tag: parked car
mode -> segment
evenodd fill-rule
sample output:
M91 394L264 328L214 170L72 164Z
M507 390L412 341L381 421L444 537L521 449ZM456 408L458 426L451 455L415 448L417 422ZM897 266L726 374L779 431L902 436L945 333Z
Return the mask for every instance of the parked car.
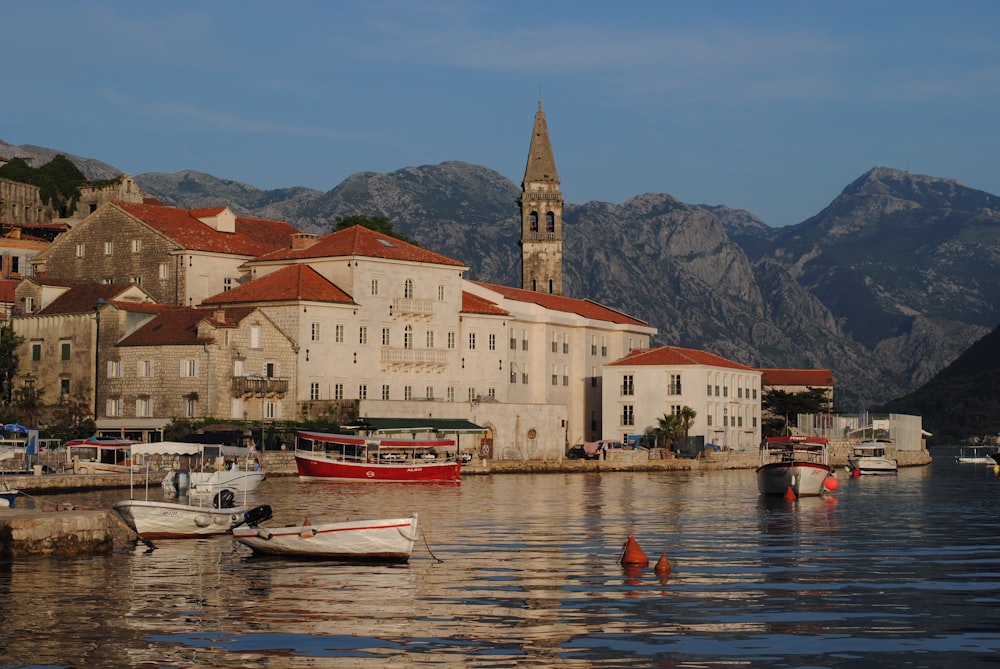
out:
M601 440L592 442L586 442L572 446L569 450L567 456L570 459L599 459L603 458L605 452L611 450L619 450L623 448L622 442L615 440Z

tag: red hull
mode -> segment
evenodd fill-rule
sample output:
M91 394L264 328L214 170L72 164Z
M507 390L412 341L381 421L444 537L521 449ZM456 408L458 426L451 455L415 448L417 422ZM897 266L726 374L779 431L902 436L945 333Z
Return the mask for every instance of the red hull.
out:
M435 463L403 464L389 464L354 462L339 460L334 460L297 453L295 457L299 477L303 479L383 483L406 483L437 482L460 483L461 464L451 461Z

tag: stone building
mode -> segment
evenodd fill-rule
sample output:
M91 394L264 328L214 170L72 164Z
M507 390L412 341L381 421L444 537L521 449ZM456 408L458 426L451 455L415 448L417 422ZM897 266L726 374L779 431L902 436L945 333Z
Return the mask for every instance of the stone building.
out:
M563 241L563 226L562 221L563 199L547 126L546 118L539 100L524 178L522 182L522 193L518 202L521 216L522 282L523 289L559 295L563 293L562 277Z
M626 441L629 435L641 435L658 427L660 418L667 414L680 415L682 407L688 406L697 413L688 433L689 437L702 437L705 443L736 450L756 449L761 439L760 403L761 371L706 352L669 346L645 350L636 350L604 367L603 401L604 438Z
M761 384L765 390L777 390L792 394L808 392L812 389L821 390L826 402L825 410L831 413L834 409L834 378L830 369L816 368L763 368Z
M0 223L15 226L27 226L51 222L55 214L53 207L42 202L39 187L29 184L19 182L4 178L0 178Z
M104 284L140 286L159 303L195 306L207 297L239 285L246 278L241 264L255 257L290 245L296 229L285 222L235 216L227 207L188 210L147 203L112 202L101 206L35 256L32 262L35 271L57 279L82 279Z

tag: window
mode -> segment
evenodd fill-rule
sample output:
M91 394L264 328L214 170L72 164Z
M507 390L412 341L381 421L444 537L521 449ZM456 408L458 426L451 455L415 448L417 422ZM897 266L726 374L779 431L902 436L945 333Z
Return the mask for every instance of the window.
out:
M554 212L550 211L546 213L546 232L551 233L555 232L555 225Z
M266 401L264 404L264 419L273 419L277 417L277 413L276 408L277 404L273 401Z
M312 341L320 341L320 323L315 322L311 324L311 332L310 336Z
M447 401L451 402L455 402L455 392L454 387L448 387L446 390L446 397Z
M476 333L470 332L468 338L468 346L469 350L475 350L476 346Z
M364 345L368 344L368 326L363 325L359 327L359 344Z
M342 383L338 383L334 385L334 400L344 400L344 387Z
M113 254L113 241L104 241L104 255L109 256Z
M569 350L568 335L564 333L563 336L562 347L562 351L564 354L568 354Z
M438 301L444 301L445 297L445 288L442 284L441 286L438 286L437 291Z
M165 280L169 278L169 264L164 262L159 264L158 275L160 280Z
M320 400L320 384L316 382L312 382L310 385L310 400Z
M142 250L142 239L131 239L131 247L132 253L140 253Z
M142 280L140 275L135 275L131 277L131 283L135 285L141 285Z
M25 297L25 309L26 313L34 313L35 309L35 298L30 296Z
M511 329L510 334L509 343L509 347L512 351L517 349L517 340L515 330Z
M233 375L237 377L241 377L245 376L245 361L241 358L237 358L239 359L234 360L234 370Z
M682 395L681 378L680 374L669 374L668 394L673 395Z
M114 281L113 277L104 277L101 282L105 285L113 285Z
M529 232L538 232L538 212L532 211L529 215Z
M523 372L521 376L522 378L521 380L522 384L528 384L528 381L529 377L527 372Z
M624 375L622 379L621 394L625 396L629 396L634 395L634 379L633 375Z
M60 342L60 354L61 360L66 361L70 360L71 356L71 342Z
M412 386L408 385L404 385L404 400L408 401L413 399Z
M262 329L260 325L253 325L250 329L250 348L255 349L261 348L262 344Z
M708 384L707 387L707 394L708 396L712 396L712 384Z
M475 388L471 386L468 390L468 401L472 402L476 401L477 397L476 395Z
M70 378L60 378L60 395L70 395Z
M197 360L195 359L185 359L180 361L180 376L190 378L197 376L198 369Z
M379 293L379 284L378 279L371 279L371 295L376 297Z
M136 399L136 417L152 417L152 406L151 399L147 397L141 397Z
M515 369L514 363L510 363L510 383L512 384L516 383L517 377L517 373Z
M551 348L551 353L558 353L558 337L557 333L553 333L552 337Z
M492 388L488 388L487 395L490 399L495 401L496 397L496 393L495 388L490 387Z
M717 385L715 385L714 388L714 394L715 396L719 396L720 394L720 387Z
M109 417L117 417L121 416L121 400L117 398L109 398L106 402L106 415Z
M246 419L245 411L244 406L242 399L238 398L233 398L231 405L231 414L232 418L237 419Z
M592 335L591 348L591 355L596 356L597 352L597 347L596 338L597 337Z
M428 330L426 333L426 347L430 349L430 348L434 348L435 342L435 334L433 330Z
M496 335L491 333L488 338L488 346L490 351L496 350Z
M447 349L455 349L455 332L448 332L447 337Z
M358 391L358 399L363 400L367 399L367 384L360 384Z
M622 426L630 426L634 425L634 405L623 405L622 420Z
M553 363L551 370L551 385L555 386L558 385L558 377L556 367Z
M602 337L601 354L602 357L607 357L608 355L608 349L607 344L606 337Z
M85 245L79 242L76 246L76 257L81 258L85 257Z
M433 400L434 398L434 391L432 386L426 386L425 391L425 398L428 400Z
M413 283L412 279L406 279L404 283L404 298L409 299L413 299Z
M522 330L521 337L522 335L522 350L527 352L528 348L528 341L526 333L526 330Z
M140 378L147 378L153 376L153 360L138 360L137 365L136 376Z
M729 387L730 386L727 385L723 386L723 397L728 397L729 393L728 394Z
M565 366L563 366L562 383L563 386L568 386L569 384L568 368Z
M263 374L265 378L277 378L277 367L276 363L272 362L265 362L263 368Z
M387 384L382 384L382 400L390 400L390 386Z
M712 414L708 414L706 417L706 424L709 428L713 425L713 418Z
M406 325L404 329L404 338L403 345L404 349L413 349L413 329L411 325Z
M41 343L31 343L31 357L32 361L40 361L41 359L42 346Z
M109 360L107 363L107 378L122 378L122 365L121 361Z
M196 416L196 401L191 398L185 398L185 417L192 418Z
M382 330L382 346L390 346L390 329L385 326Z
M335 343L344 343L344 338L345 326L341 324L337 324L335 327Z
M233 279L228 277L223 279L223 292L227 292L231 290L233 283Z

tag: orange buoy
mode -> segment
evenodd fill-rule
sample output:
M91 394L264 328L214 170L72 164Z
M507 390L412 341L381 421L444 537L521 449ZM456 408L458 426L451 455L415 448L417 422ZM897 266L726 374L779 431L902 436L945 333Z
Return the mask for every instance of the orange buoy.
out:
M824 481L824 485L825 489L829 491L833 491L837 489L839 485L839 483L836 477L831 475L827 477Z
M793 501L797 499L797 497L792 487L790 485L784 495L785 500Z
M624 566L639 566L643 567L648 566L649 560L647 556L636 541L632 532L630 531L626 541L623 545L622 554L620 558L620 563Z
M310 520L308 515L306 515L304 520L303 522L303 526L309 526L311 525Z
M660 558L654 566L654 570L658 575L664 576L670 573L671 566L667 558L665 550L663 550Z

